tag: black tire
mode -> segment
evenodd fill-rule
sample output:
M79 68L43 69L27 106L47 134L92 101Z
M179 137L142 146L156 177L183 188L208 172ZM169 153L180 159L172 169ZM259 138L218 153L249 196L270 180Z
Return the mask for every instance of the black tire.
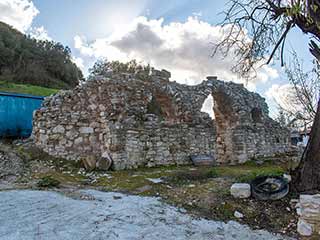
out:
M288 194L289 190L289 185L287 181L283 178L279 176L262 176L254 179L251 183L251 188L252 196L257 199L262 200L276 200L280 199L284 197Z

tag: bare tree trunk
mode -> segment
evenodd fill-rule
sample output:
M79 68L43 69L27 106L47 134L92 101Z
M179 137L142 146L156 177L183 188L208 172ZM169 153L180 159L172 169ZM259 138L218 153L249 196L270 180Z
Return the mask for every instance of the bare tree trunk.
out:
M300 162L298 167L294 170L293 175L293 180L292 185L293 189L299 192L308 192L318 190L320 190L320 98L318 104L316 115L314 121L311 132L309 140Z

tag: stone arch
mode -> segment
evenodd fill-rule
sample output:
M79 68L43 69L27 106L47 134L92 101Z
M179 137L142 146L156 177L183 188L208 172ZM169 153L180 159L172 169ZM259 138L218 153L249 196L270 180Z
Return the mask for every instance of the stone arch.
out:
M233 158L233 153L234 151L233 146L232 131L231 131L233 123L236 121L236 117L232 108L232 100L224 91L219 91L212 94L213 98L213 109L215 117L216 129L216 146L215 146L217 161L219 163L231 163Z
M284 152L288 143L278 136L288 136L288 131L284 129L276 122L268 116L268 107L263 98L259 95L249 91L242 85L234 83L214 81L212 83L212 93L214 104L213 108L215 115L216 138L215 147L215 151L217 162L223 164L236 164L243 163L253 158L261 156L270 156L276 153Z
M287 141L281 139L285 136L289 136L287 130L268 117L268 108L263 98L257 94L249 91L242 85L218 80L214 77L209 77L200 84L193 86L184 85L176 82L169 82L167 73L161 75L159 71L147 81L138 78L134 75L117 73L105 79L96 79L88 82L71 91L59 93L46 99L42 107L34 115L33 128L33 138L36 144L51 155L58 157L64 157L71 160L81 160L83 156L95 156L104 158L109 155L113 160L113 169L120 169L135 168L141 166L154 166L178 164L189 164L191 155L215 155L218 163L233 164L241 163L255 156L269 156L277 152L284 152L288 147ZM201 111L204 102L211 93L214 104L215 120L211 119ZM160 119L154 116L161 115ZM258 124L254 123L263 120Z
M168 121L173 121L173 122L177 120L177 110L174 105L173 103L173 99L167 94L163 93L159 91L157 91L152 94L152 97L147 106L147 113L149 113L157 115L160 119L164 119Z

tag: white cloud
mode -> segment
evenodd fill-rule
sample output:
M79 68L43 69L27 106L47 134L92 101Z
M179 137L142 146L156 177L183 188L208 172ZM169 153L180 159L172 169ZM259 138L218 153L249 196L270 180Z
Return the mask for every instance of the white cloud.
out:
M84 72L85 71L84 60L82 58L78 57L72 57L72 60L81 70L82 71Z
M269 79L273 79L279 77L278 71L276 69L269 67L271 66L265 65L259 69L257 73L257 77L261 82L266 83Z
M192 15L198 17L202 17L203 13L202 15L202 11L198 11L200 12L193 12Z
M115 30L120 29L124 26L132 22L132 20L143 13L148 14L147 8L148 0L109 0L105 1L101 1L100 0L101 4L91 4L92 6L87 10L91 12L94 8L94 17L89 17L86 21L90 27L87 32L93 32L101 37L101 34L109 34Z
M30 27L35 16L39 13L38 9L34 6L33 2L29 0L0 0L0 21L4 22L12 26L18 30L22 32L23 32L27 31Z
M28 34L32 37L39 40L47 40L51 41L52 39L49 35L46 29L42 26L40 27L34 27L36 28L31 27L28 31Z
M132 23L128 24L117 30L107 37L88 42L85 37L77 36L74 39L75 47L85 56L89 56L97 59L105 56L110 61L114 60L127 61L134 59L148 63L157 68L164 68L172 72L172 79L182 83L186 83L191 85L199 83L208 75L216 75L220 79L231 81L242 82L237 74L231 72L230 69L235 62L235 57L231 55L225 58L218 54L213 57L209 57L212 51L212 43L218 43L222 38L226 27L216 26L200 20L196 17L189 17L185 23L173 22L166 25L163 23L163 19L155 20L149 20L145 17L137 17ZM256 81L250 84L250 89L254 89L255 82L265 82L278 76L277 70L268 67L264 67L258 70Z
M243 82L236 73L231 72L230 68L236 61L235 56L231 54L224 58L221 53L217 53L214 57L210 56L212 52L212 43L216 43L220 42L229 26L224 27L212 25L193 16L183 23L175 22L164 24L164 19L150 20L145 17L137 17L129 24L125 25L112 33L107 37L88 42L84 36L75 36L74 40L75 48L79 50L83 57L87 56L95 59L106 58L110 61L117 60L125 62L134 59L150 64L159 69L163 68L171 71L172 75L171 79L183 84L194 85L200 83L206 76L211 75L218 76L219 79L228 81ZM247 86L249 90L255 90L256 83L260 82L264 83L271 79L278 78L278 71L268 66L264 66L257 71L257 75L255 81L249 82ZM205 102L202 110L213 116L212 109L212 99L208 98ZM248 41L247 37L244 32L243 38Z
M265 93L267 99L273 101L282 108L286 110L294 113L296 112L303 111L303 109L301 105L297 102L295 89L292 85L288 84L278 85L280 84L273 84Z
M278 85L280 84L273 84L265 93L265 94L267 98L275 100L279 105L285 105L288 100L288 96L289 96L291 91L294 90L290 84Z
M52 40L44 26L36 27L32 27L32 23L34 18L40 13L36 7L31 0L0 0L0 21L4 22L10 25L23 33L30 35L33 38L40 40L47 40L51 41Z

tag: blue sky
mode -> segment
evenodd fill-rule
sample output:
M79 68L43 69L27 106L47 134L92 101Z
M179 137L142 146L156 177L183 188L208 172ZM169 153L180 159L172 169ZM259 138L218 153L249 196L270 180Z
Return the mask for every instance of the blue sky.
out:
M71 48L75 61L87 75L88 69L97 59L106 57L110 60L129 60L133 58L150 63L159 68L165 68L171 71L174 79L182 83L191 84L199 83L207 75L216 75L221 79L239 82L238 76L229 71L233 62L232 56L223 60L221 56L210 58L211 47L210 42L215 42L219 37L219 24L224 16L220 14L224 9L226 1L194 0L89 0L0 0L0 21L4 21L22 31L39 38L49 38L67 45ZM286 92L288 87L285 75L278 62L274 64L260 69L256 81L250 83L249 89L254 90L267 97L272 112L275 112L276 105L272 98L279 98ZM294 49L304 61L306 68L310 67L311 57L307 50L308 37L302 35L298 30L290 34L287 44L286 53Z
M108 19L108 15L112 14L116 11L120 16L124 10L124 14L131 10L132 16L147 16L152 19L164 18L164 23L168 23L174 21L184 21L195 13L202 12L202 19L208 22L217 23L222 16L216 15L223 10L224 4L224 0L218 2L206 0L163 0L159 1L135 0L76 0L58 0L54 1L44 0L33 0L35 6L40 10L40 14L34 19L34 25L45 26L53 37L58 40L66 42L70 41L75 34L84 34L88 35L93 39L105 36L111 30L107 27L111 25L103 21Z
M76 54L74 47L74 35L86 36L88 41L92 41L98 38L103 38L112 32L112 24L107 21L116 21L118 17L107 17L115 12L119 14L121 19L121 14L129 15L128 19L140 16L146 16L151 19L155 19L164 18L164 25L173 22L184 22L191 16L201 13L201 20L214 24L222 21L222 15L218 15L224 10L224 1L196 0L163 0L159 1L141 0L78 0L58 0L54 1L44 0L34 0L33 3L40 12L35 18L32 25L36 27L44 26L53 40L59 41L71 47Z

